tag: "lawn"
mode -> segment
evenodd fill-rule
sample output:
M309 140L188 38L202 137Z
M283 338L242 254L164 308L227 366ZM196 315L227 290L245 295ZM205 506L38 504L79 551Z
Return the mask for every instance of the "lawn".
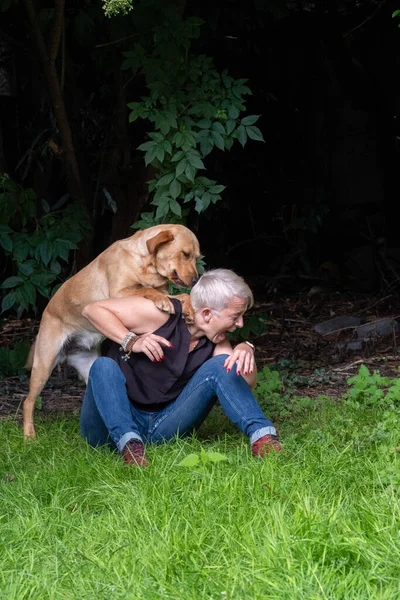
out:
M279 425L285 451L262 460L251 458L246 439L234 431L216 408L196 438L148 448L152 466L145 470L124 466L119 457L106 450L92 450L80 439L77 418L38 422L38 440L24 443L21 430L11 421L1 421L0 496L0 597L8 600L115 599L274 599L400 599L400 484L398 411L329 400L321 397L303 408L301 404ZM228 460L192 468L177 466L185 456L202 450L222 452Z

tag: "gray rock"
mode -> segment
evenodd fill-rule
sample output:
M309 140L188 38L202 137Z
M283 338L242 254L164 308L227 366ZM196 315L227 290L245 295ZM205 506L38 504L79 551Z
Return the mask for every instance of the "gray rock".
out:
M313 329L319 334L323 336L340 330L359 326L361 322L360 318L349 316L339 316L317 324L313 326Z
M358 326L356 331L357 337L362 339L375 337L380 336L386 336L390 335L394 332L399 331L399 326L396 320L392 318L384 318Z

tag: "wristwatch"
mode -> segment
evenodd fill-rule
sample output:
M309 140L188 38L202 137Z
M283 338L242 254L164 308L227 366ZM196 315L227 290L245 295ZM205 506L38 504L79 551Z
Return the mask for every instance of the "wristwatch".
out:
M245 343L251 347L254 353L255 353L255 347L251 342L247 341L243 342Z

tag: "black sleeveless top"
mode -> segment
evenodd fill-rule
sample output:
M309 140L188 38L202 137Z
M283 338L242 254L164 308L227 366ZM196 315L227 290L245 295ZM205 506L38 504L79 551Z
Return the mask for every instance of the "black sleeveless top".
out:
M121 357L126 353L119 349L120 345L113 342L108 352L107 356L117 362L125 376L128 396L131 402L140 410L155 411L160 410L177 398L189 380L203 363L212 357L216 345L204 337L200 339L196 347L189 353L190 334L182 315L182 306L180 301L172 298L176 313L170 316L166 323L154 332L170 341L173 347L162 347L164 351L164 360L160 362L152 362L144 353L132 353L129 360L125 362Z

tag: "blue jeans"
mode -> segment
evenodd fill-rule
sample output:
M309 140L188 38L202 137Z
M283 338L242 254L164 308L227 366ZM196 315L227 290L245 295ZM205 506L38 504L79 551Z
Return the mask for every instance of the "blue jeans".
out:
M167 441L176 436L183 436L196 430L205 419L218 398L223 411L230 420L245 434L249 437L251 444L266 434L276 435L276 431L272 423L265 417L245 380L236 374L235 367L229 373L222 367L227 355L219 355L208 360L201 366L176 399L160 411L150 412L137 409L129 400L127 395L125 377L117 364L112 359L105 357L98 358L91 367L81 413L81 434L94 447L107 444L121 451L129 440L135 439L148 443L158 443Z

